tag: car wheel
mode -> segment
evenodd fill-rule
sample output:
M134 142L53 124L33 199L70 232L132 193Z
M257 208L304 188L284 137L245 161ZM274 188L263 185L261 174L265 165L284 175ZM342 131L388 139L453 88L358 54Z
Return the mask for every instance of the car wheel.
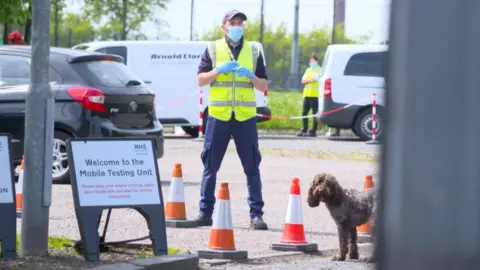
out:
M195 138L198 137L199 133L198 127L188 126L181 126L182 130L189 135Z
M371 108L370 107L363 110L357 115L354 126L354 133L363 141L367 141L372 139L372 118L373 120ZM377 116L376 127L376 139L380 141L383 139L384 131L384 125L383 110L378 107L376 118Z
M52 172L52 184L70 184L69 167L67 154L66 141L72 137L71 135L65 132L61 131L54 131L53 149Z

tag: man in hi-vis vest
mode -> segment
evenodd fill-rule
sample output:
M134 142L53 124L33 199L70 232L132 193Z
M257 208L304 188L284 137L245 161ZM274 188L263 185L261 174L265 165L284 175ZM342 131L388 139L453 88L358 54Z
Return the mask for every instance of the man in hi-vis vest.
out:
M321 75L321 68L318 64L318 59L316 56L312 56L309 61L309 68L307 68L304 74L301 82L305 85L304 87L303 94L304 98L303 103L302 116L307 116L310 110L312 110L312 114L318 114L319 104L319 85L318 81ZM315 137L318 124L315 116L313 119L312 129L308 131L308 118L303 118L303 126L297 136L306 136Z
M258 230L266 230L269 226L262 220L264 202L262 196L262 186L260 177L259 166L261 161L256 124L256 101L254 87L262 91L267 89L267 73L263 58L259 47L243 39L244 22L248 19L245 14L236 10L232 10L226 13L222 21L221 29L225 34L224 38L210 43L202 57L199 67L197 78L199 86L210 85L208 113L204 146L201 156L204 167L201 189L200 210L197 219L199 226L212 226L212 215L215 202L215 189L218 169L219 170L231 137L233 137L240 160L247 179L248 197L248 203L250 207L251 228Z

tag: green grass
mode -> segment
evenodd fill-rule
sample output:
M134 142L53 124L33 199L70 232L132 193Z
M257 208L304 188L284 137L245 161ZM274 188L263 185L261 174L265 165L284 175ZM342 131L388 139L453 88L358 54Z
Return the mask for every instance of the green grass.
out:
M154 256L152 250L148 248L144 248L146 249L142 249L140 253L138 254L137 258L141 259L144 258L149 258ZM168 254L171 255L180 253L180 251L179 249L169 248L168 250Z
M357 151L339 151L323 150L301 149L292 149L270 148L261 148L260 151L262 155L270 156L293 157L308 158L312 159L327 160L335 160L348 161L361 162L378 163L378 155L376 154Z
M73 247L74 245L74 241L64 237L50 236L48 238L48 247L49 251L61 250L67 248ZM152 252L151 248L146 247L142 249L137 257L140 258L148 258L153 256L153 252ZM168 255L177 254L181 252L179 249L172 248L168 248ZM20 244L21 238L19 234L17 234L16 241L17 248L17 252L21 251L20 250ZM78 253L77 249L72 249L74 253L75 252ZM0 249L0 254L1 252L1 247Z
M302 93L298 92L269 91L268 98L268 106L271 110L273 116L300 116L302 112L303 97ZM285 130L301 130L302 120L300 119L296 120L280 119L272 119L258 124L257 127L260 129ZM309 128L312 122L312 117L309 120ZM324 126L319 124L319 130Z
M58 250L73 246L74 242L68 238L62 237L53 236L49 236L48 239L48 249L51 250ZM20 252L21 238L20 234L17 234L16 240L16 244L17 252ZM0 247L0 251L1 253L1 249Z

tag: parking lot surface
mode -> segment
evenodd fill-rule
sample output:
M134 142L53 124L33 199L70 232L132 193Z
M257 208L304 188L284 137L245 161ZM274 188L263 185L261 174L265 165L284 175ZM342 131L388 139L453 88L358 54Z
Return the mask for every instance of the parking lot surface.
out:
M377 173L377 164L369 158L348 159L351 155L375 157L378 151L378 147L355 141L330 141L322 138L300 140L282 136L265 136L260 139L260 145L263 155L261 170L263 185L265 220L270 227L270 231L253 231L249 229L249 223L246 182L240 161L235 151L233 141L230 145L218 176L218 181L229 182L235 240L237 249L247 249L250 257L276 253L269 249L271 244L280 240L288 200L290 183L293 177L299 177L302 192L304 223L307 240L318 244L319 249L333 249L338 247L336 227L324 205L313 209L306 204L306 194L310 181L316 173L325 171L333 173L344 187L362 189L365 174ZM188 219L193 219L197 212L200 189L201 176L203 167L200 158L203 143L194 141L190 138L177 138L171 137L166 139L165 157L158 161L165 202L168 197L171 174L174 164L178 162L182 164L185 184L185 195ZM53 189L53 204L50 209L50 234L76 239L80 238L74 211L71 188L69 185L55 185ZM134 210L113 210L106 241L115 241L146 236L148 232L146 224L142 217ZM207 248L209 233L209 227L202 228L186 229L167 228L168 242L169 246L194 253L199 249ZM328 269L367 269L363 263L352 263L352 268L332 268L331 263L322 258L317 260ZM307 263L303 269L324 269L316 267L309 268ZM320 154L311 156L311 152ZM279 267L274 269L288 269ZM361 254L362 257L370 254Z

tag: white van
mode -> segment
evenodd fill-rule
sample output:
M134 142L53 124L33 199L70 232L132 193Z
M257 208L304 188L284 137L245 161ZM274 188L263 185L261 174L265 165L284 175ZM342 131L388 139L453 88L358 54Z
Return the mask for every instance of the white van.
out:
M382 139L384 134L385 104L385 83L384 76L386 73L386 65L388 45L361 45L340 44L338 45L329 45L324 57L322 67L323 72L320 81L320 89L324 96L319 96L320 109L322 113L319 117L320 122L330 127L346 129L351 129L362 141L370 140L372 135L372 94L376 93L377 112L377 119L376 136L378 140Z
M81 44L73 47L75 49L100 52L119 55L123 57L127 66L150 86L156 93L156 108L158 120L165 126L181 126L186 133L194 137L198 137L199 111L199 90L203 89L203 104L204 118L203 123L205 123L208 112L207 106L208 102L209 86L200 88L197 84L197 71L201 56L209 43L204 41L102 41ZM268 91L260 91L256 89L257 114L271 115L270 110L267 106L267 97ZM266 121L265 118L257 117L257 122ZM257 43L264 56L262 44Z

